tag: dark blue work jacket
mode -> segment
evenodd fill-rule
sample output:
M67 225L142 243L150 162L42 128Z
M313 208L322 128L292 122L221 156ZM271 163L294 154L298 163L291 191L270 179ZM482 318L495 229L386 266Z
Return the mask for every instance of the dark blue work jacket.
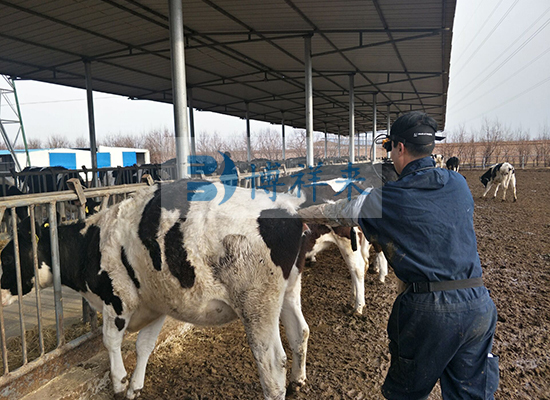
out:
M420 282L457 280L480 277L482 273L473 224L474 201L464 177L456 172L440 168L432 168L435 164L430 156L410 162L403 170L398 181L386 183L383 187L374 190L364 199L359 216L359 224L368 238L379 242L389 263L393 268L397 277L405 283ZM475 288L472 297L478 297L486 288Z

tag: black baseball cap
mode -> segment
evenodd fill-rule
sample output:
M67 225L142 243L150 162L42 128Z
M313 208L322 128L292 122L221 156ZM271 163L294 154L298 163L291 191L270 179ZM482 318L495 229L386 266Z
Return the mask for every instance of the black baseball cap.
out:
M445 138L445 137L437 135L436 131L432 126L420 124L409 128L404 131L399 131L392 126L392 128L390 132L389 139L393 141L400 141L406 143L410 143L422 145L431 144L432 142L441 140Z

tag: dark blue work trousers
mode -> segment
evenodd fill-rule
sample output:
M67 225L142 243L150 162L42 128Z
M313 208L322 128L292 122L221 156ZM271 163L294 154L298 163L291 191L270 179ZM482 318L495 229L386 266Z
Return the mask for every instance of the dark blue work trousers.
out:
M387 399L398 400L418 400L427 398L439 378L443 400L466 399L493 399L499 380L498 357L491 354L492 343L497 319L496 308L488 293L468 301L452 303L439 301L440 297L433 293L419 294L405 292L397 297L388 324L389 347L391 355L391 365L381 392Z

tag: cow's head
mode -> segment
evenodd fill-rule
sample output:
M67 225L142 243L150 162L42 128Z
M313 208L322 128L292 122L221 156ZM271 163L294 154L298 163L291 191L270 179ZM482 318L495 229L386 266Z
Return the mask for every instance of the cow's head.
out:
M19 257L21 269L22 296L28 293L33 289L35 283L33 257L31 235L31 218L25 218L18 226L18 231ZM17 298L18 291L17 287L16 268L16 257L13 238L4 248L1 252L1 287L2 305L6 306L13 303ZM47 266L41 264L40 260L43 259L41 249L45 247L40 241L40 237L44 236L43 232L47 230L47 223L41 226L35 223L39 250L38 249L39 271L51 275ZM42 281L45 277L38 277ZM50 235L44 235L49 238Z
M480 179L481 183L486 187L488 182L489 182L489 179L487 177L483 176L481 176Z

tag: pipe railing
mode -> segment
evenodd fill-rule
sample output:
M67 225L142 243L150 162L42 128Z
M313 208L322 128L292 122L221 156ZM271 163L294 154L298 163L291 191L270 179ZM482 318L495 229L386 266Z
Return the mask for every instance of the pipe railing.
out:
M63 351L54 351L45 353L43 330L43 323L41 290L39 285L35 284L38 339L39 343L39 356L34 360L29 362L27 351L25 313L23 307L21 268L21 263L19 251L19 235L14 234L17 230L18 222L16 208L21 207L27 207L31 222L35 220L35 207L44 205L48 206L49 228L52 257L52 265L56 328L57 350L74 347L75 341L79 343L82 339L78 338L66 344L63 323L63 300L61 282L57 217L57 204L66 201L76 201L82 210L86 206L83 197L88 198L97 197L102 198L102 209L108 205L110 197L119 196L125 196L149 185L146 184L131 184L99 188L85 189L79 193L75 190L41 194L34 194L0 198L0 220L2 220L6 211L11 209L11 226L15 259L16 278L18 290L19 316L19 327L21 339L21 366L15 371L17 376L22 375L43 364L45 358L50 358L52 353L62 354ZM4 307L0 303L0 345L2 354L3 376L0 376L0 386L4 386L15 375L10 370L8 362L8 353ZM38 282L38 239L35 224L31 223L31 239L33 258L33 268L36 282ZM87 336L92 337L97 333L97 315L95 312L91 322L92 332ZM80 220L85 213L80 212Z

